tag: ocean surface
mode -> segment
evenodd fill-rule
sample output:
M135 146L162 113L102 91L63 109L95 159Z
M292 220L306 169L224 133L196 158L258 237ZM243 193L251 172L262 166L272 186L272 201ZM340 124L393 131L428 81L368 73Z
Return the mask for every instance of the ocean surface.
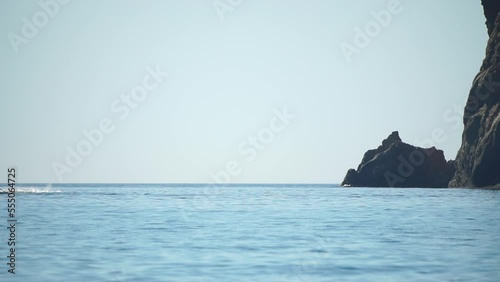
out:
M200 185L102 185L54 185L41 184L18 186L16 213L16 275L8 273L8 261L7 194L0 195L0 281L44 282L69 281L143 281L147 282L162 281L500 281L500 191L453 189L396 189L342 188L335 185L235 185L220 186Z

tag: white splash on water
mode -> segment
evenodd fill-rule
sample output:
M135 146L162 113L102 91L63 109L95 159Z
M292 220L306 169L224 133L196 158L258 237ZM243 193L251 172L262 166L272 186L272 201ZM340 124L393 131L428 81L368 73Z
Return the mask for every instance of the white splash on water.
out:
M51 184L49 184L45 187L35 187L37 186L29 187L16 187L16 193L37 193L35 194L42 193L58 193L62 192L61 190L57 189L53 189ZM0 193L8 193L8 187L1 187L0 189Z

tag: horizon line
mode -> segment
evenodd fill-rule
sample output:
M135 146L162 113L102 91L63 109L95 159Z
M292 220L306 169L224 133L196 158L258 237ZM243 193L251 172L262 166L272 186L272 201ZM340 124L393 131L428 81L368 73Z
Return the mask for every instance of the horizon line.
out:
M200 182L149 182L151 183L145 182L16 182L16 185L39 184L99 184L127 184L150 185L166 185L170 184L181 185L339 185L342 183L286 183L282 182L278 183L259 183L255 182L251 183L220 183L208 182L206 183Z

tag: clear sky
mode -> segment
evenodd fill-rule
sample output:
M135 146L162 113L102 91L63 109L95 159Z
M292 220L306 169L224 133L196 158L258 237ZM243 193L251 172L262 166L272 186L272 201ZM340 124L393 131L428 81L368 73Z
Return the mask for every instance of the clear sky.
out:
M390 132L398 129L404 141L418 145L430 140L443 150L448 159L454 158L461 142L462 125L456 126L470 87L484 57L487 36L480 1L431 0L421 1L401 0L399 4L384 0L335 1L331 0L205 0L125 1L119 0L27 1L2 1L0 5L0 50L1 130L0 167L13 165L17 166L19 182L210 182L214 181L284 183L340 183L348 169L357 166L366 150L377 147ZM356 28L369 31L372 35L361 35ZM345 45L353 52L346 57Z

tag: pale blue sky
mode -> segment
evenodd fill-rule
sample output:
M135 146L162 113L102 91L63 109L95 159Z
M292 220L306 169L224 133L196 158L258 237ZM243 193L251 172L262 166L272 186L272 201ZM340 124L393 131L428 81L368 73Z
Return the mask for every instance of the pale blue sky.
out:
M223 170L232 159L241 165L230 182L340 183L349 168L357 166L366 150L375 147L393 130L399 130L404 141L415 144L432 137L433 130L441 129L447 138L438 142L437 147L444 149L447 158L454 158L460 143L462 127L456 127L457 114L447 112L457 107L460 114L472 81L483 59L487 37L480 1L419 1L401 0L402 11L348 63L340 48L342 42L353 44L356 27L362 28L373 19L371 12L386 9L388 1L371 0L355 1L312 0L305 1L245 0L219 17L212 0L162 1L75 0L63 5L16 53L9 39L9 32L22 36L23 16L31 21L42 9L37 1L1 1L0 82L2 101L0 130L3 134L0 152L0 166L17 165L21 182L59 182L53 167L54 161L64 165L68 146L75 148L85 137L81 130L97 128L103 118L109 118L115 127L72 171L63 174L62 182L212 182L211 173ZM171 74L124 119L109 106L122 95L142 83L148 66ZM286 107L295 116L283 131L275 133L274 139L250 161L237 150L243 141L266 128L275 114L272 110Z

